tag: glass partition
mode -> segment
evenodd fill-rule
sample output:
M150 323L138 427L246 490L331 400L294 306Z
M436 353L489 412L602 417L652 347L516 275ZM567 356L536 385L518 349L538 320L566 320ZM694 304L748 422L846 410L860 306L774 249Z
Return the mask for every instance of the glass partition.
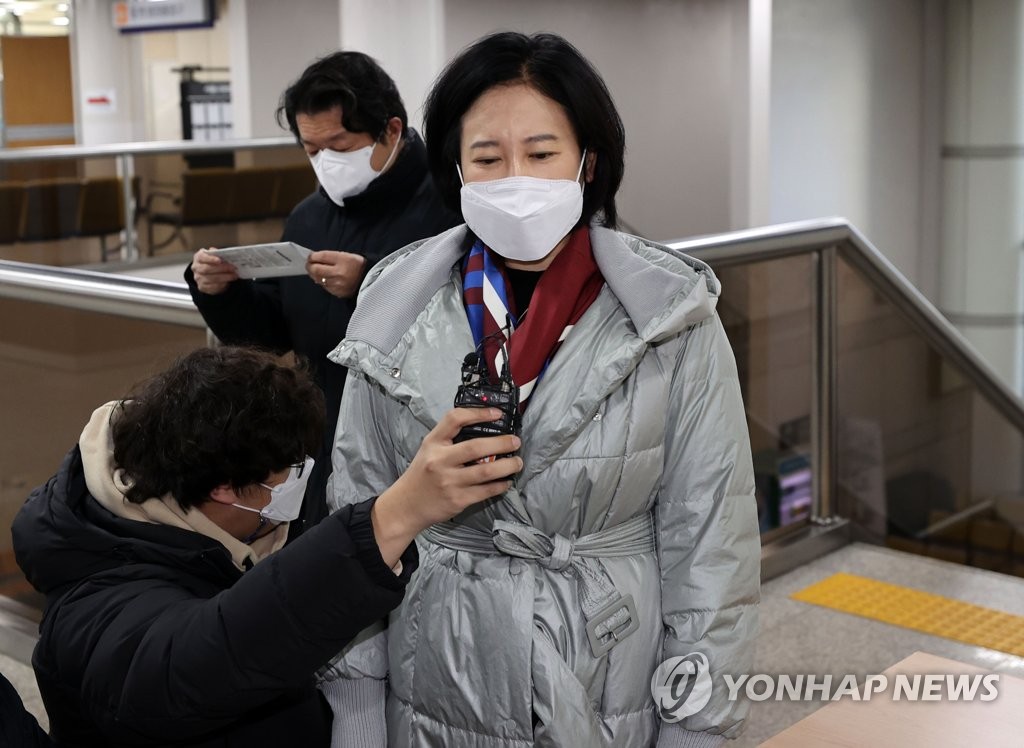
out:
M89 148L30 149L0 153L0 259L56 266L100 265L110 260L132 260L158 255L189 255L201 246L227 246L279 240L288 212L316 188L316 178L303 151L288 137L225 144L225 150L212 150L206 145L130 144Z
M719 310L736 354L753 447L763 546L770 548L771 574L781 573L834 548L839 535L1001 572L1024 575L1024 403L1002 383L964 339L857 231L841 220L828 219L675 242L672 246L708 261L724 283Z
M205 329L132 319L0 297L0 412L3 416L0 432L0 527L9 528L14 516L32 489L55 473L67 451L73 446L92 411L100 404L123 395L132 385L165 367L175 356L206 345ZM41 603L14 563L9 531L0 536L0 594L38 607Z
M811 513L812 497L810 426L812 384L811 351L811 292L812 270L810 254L731 267L715 268L724 289L717 308L735 353L746 410L754 459L760 530L769 534L805 524Z
M138 235L140 256L179 254L191 255L197 248L211 246L232 246L278 241L282 233L285 219L295 205L315 190L317 182L308 159L296 144L276 148L255 150L240 149L218 153L143 155L135 156L135 174L140 183Z
M904 550L999 571L1024 574L1024 437L1008 418L993 407L963 370L943 356L895 304L879 293L857 269L841 259L838 265L838 364L837 483L840 514L853 520L862 539Z
M58 266L69 266L100 262L107 256L115 256L123 240L122 233L125 226L122 191L115 158L109 157L38 159L23 161L0 161L0 259Z

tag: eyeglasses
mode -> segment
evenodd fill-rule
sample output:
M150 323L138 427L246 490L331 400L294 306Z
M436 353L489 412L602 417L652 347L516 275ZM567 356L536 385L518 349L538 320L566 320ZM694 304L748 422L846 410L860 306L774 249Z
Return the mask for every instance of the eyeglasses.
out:
M288 474L283 482L285 482L305 479L307 471L310 470L314 462L311 457L304 460L287 466ZM258 485L271 491L274 487L265 484L261 482L256 485Z

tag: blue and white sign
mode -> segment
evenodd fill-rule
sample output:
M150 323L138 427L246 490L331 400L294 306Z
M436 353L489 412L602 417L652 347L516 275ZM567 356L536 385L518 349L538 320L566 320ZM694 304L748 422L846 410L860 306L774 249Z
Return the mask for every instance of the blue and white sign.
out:
M124 32L161 31L175 29L209 27L213 26L215 18L213 0L123 0L112 4L114 27Z

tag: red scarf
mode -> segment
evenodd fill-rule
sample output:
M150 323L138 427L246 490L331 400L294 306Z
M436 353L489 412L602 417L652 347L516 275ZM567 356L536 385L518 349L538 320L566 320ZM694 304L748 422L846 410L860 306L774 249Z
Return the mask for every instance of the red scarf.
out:
M600 292L604 281L593 255L588 229L582 226L572 233L567 243L540 277L520 325L511 288L502 259L479 241L474 246L463 265L464 301L476 344L483 342L483 352L492 380L496 382L504 360L503 346L508 345L511 377L520 390L520 409L524 409L533 391L563 341ZM506 315L512 318L513 331L508 341Z

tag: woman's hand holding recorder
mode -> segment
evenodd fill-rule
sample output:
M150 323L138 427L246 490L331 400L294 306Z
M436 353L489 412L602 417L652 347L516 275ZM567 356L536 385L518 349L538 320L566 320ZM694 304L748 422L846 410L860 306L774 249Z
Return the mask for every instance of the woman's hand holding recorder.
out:
M449 411L425 438L408 469L377 499L371 515L375 534L383 559L389 566L393 566L418 533L429 526L457 515L470 506L503 493L512 486L509 477L523 469L522 458L512 454L520 448L520 438L513 434L471 439L457 443L453 441L462 429L475 424L497 421L503 414L496 408L456 408ZM510 455L489 461L482 461L495 455Z

